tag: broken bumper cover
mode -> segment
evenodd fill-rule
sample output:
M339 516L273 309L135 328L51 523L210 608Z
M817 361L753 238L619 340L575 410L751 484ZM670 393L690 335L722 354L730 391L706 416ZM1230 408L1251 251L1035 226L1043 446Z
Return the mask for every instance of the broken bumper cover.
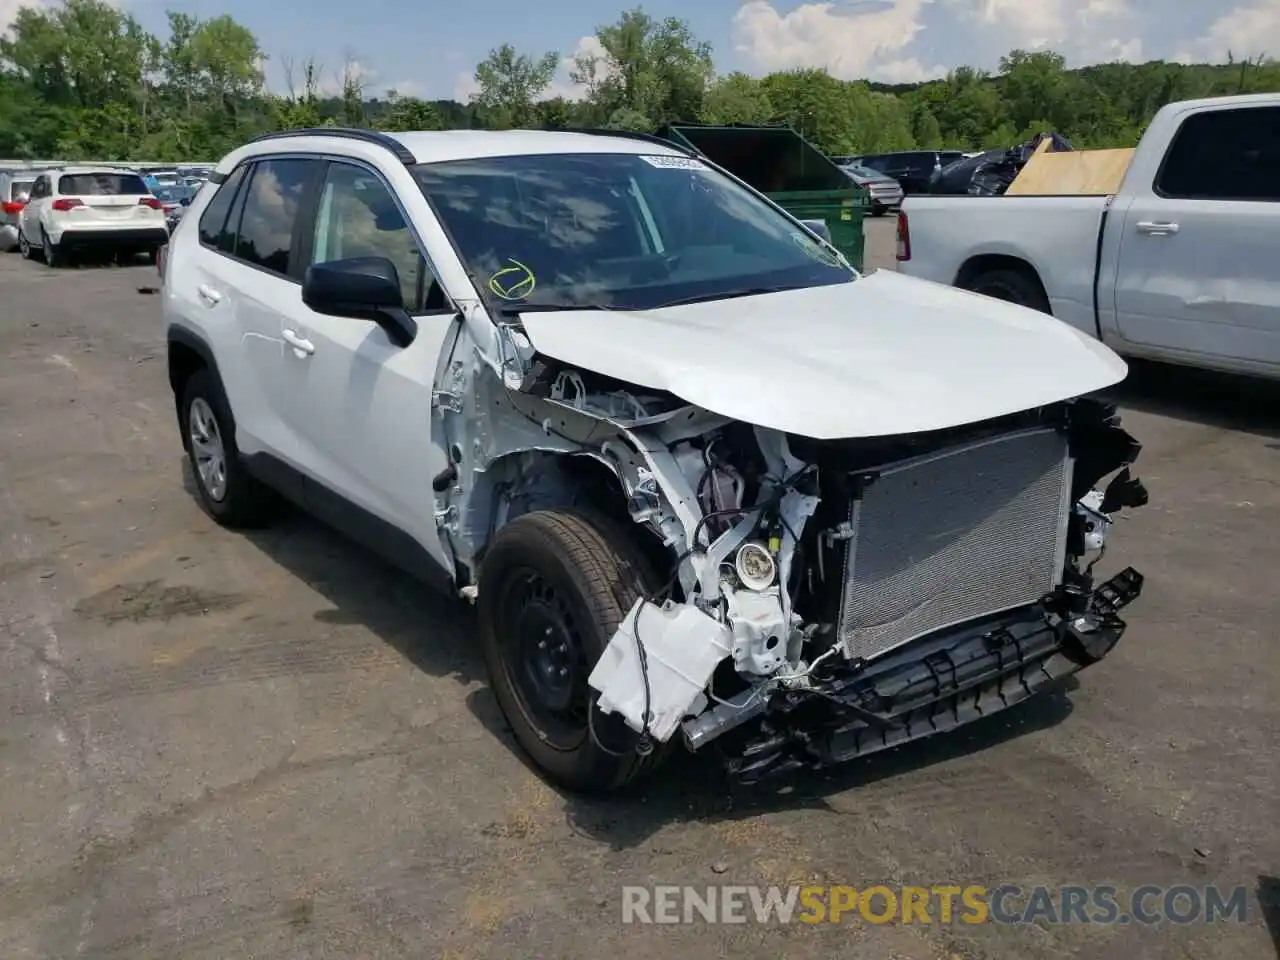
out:
M741 782L754 782L797 769L818 768L857 758L951 729L1011 707L1108 655L1126 629L1116 613L1141 593L1143 577L1130 567L1089 595L1087 609L1059 617L1041 605L926 639L866 665L849 664L810 689L784 692L772 697L763 716L743 724L738 750L729 753L728 771Z

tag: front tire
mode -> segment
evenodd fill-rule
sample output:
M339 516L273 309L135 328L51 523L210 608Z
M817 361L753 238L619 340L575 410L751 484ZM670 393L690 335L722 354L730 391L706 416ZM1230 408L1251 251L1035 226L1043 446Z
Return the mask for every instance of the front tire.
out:
M622 531L605 519L573 511L544 510L522 516L500 529L484 557L479 576L479 602L482 645L495 697L520 744L546 776L565 787L582 792L606 792L620 788L650 768L664 752L661 745L646 755L638 751L639 738L618 715L604 715L595 708L596 694L586 682L611 637L636 600L650 591L653 575L644 558Z
M33 259L33 250L29 241L23 231L19 228L18 241L19 252L22 259L27 260Z
M270 516L273 503L269 490L248 472L236 447L234 421L219 385L207 370L199 370L188 379L183 390L180 419L184 445L191 465L199 502L207 514L219 524L228 527L253 527L262 525Z

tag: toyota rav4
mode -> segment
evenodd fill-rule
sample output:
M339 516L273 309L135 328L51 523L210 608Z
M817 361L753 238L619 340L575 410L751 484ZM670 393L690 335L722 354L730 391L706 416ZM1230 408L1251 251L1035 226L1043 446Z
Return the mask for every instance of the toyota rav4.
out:
M223 158L159 259L177 418L204 510L226 526L268 522L282 494L405 569L478 605L479 639L497 699L521 744L550 778L580 790L618 788L680 744L698 752L714 741L738 781L835 763L948 729L1011 706L1107 655L1126 628L1118 612L1141 591L1142 577L1130 567L1101 584L1092 575L1118 510L1147 500L1128 467L1140 448L1098 394L1126 376L1126 365L1104 345L1032 310L884 271L861 276L815 231L701 156L648 136L604 132L464 131L395 134L328 128L263 136Z

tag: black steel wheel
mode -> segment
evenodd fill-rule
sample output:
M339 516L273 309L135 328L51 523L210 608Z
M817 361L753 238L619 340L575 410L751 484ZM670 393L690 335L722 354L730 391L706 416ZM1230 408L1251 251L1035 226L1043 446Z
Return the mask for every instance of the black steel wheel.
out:
M524 515L500 529L481 564L479 598L482 643L494 694L520 745L549 778L571 789L593 792L614 790L635 779L664 751L639 751L640 737L618 716L599 713L588 679L603 650L632 605L652 587L652 574L639 551L620 528L601 518L573 511L547 510Z

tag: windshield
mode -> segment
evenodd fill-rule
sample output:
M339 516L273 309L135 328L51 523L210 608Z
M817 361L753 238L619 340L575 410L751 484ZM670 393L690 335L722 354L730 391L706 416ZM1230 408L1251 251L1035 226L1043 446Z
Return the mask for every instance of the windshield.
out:
M142 178L135 174L101 173L82 173L61 176L58 183L58 193L65 196L145 195L149 192Z
M440 217L459 254L485 296L514 308L562 308L649 309L669 304L847 282L857 275L805 230L726 177L693 158L626 154L556 154L491 158L425 164L414 167L416 179Z
M34 179L30 180L13 180L10 185L10 195L5 200L15 201L28 196L34 183Z

